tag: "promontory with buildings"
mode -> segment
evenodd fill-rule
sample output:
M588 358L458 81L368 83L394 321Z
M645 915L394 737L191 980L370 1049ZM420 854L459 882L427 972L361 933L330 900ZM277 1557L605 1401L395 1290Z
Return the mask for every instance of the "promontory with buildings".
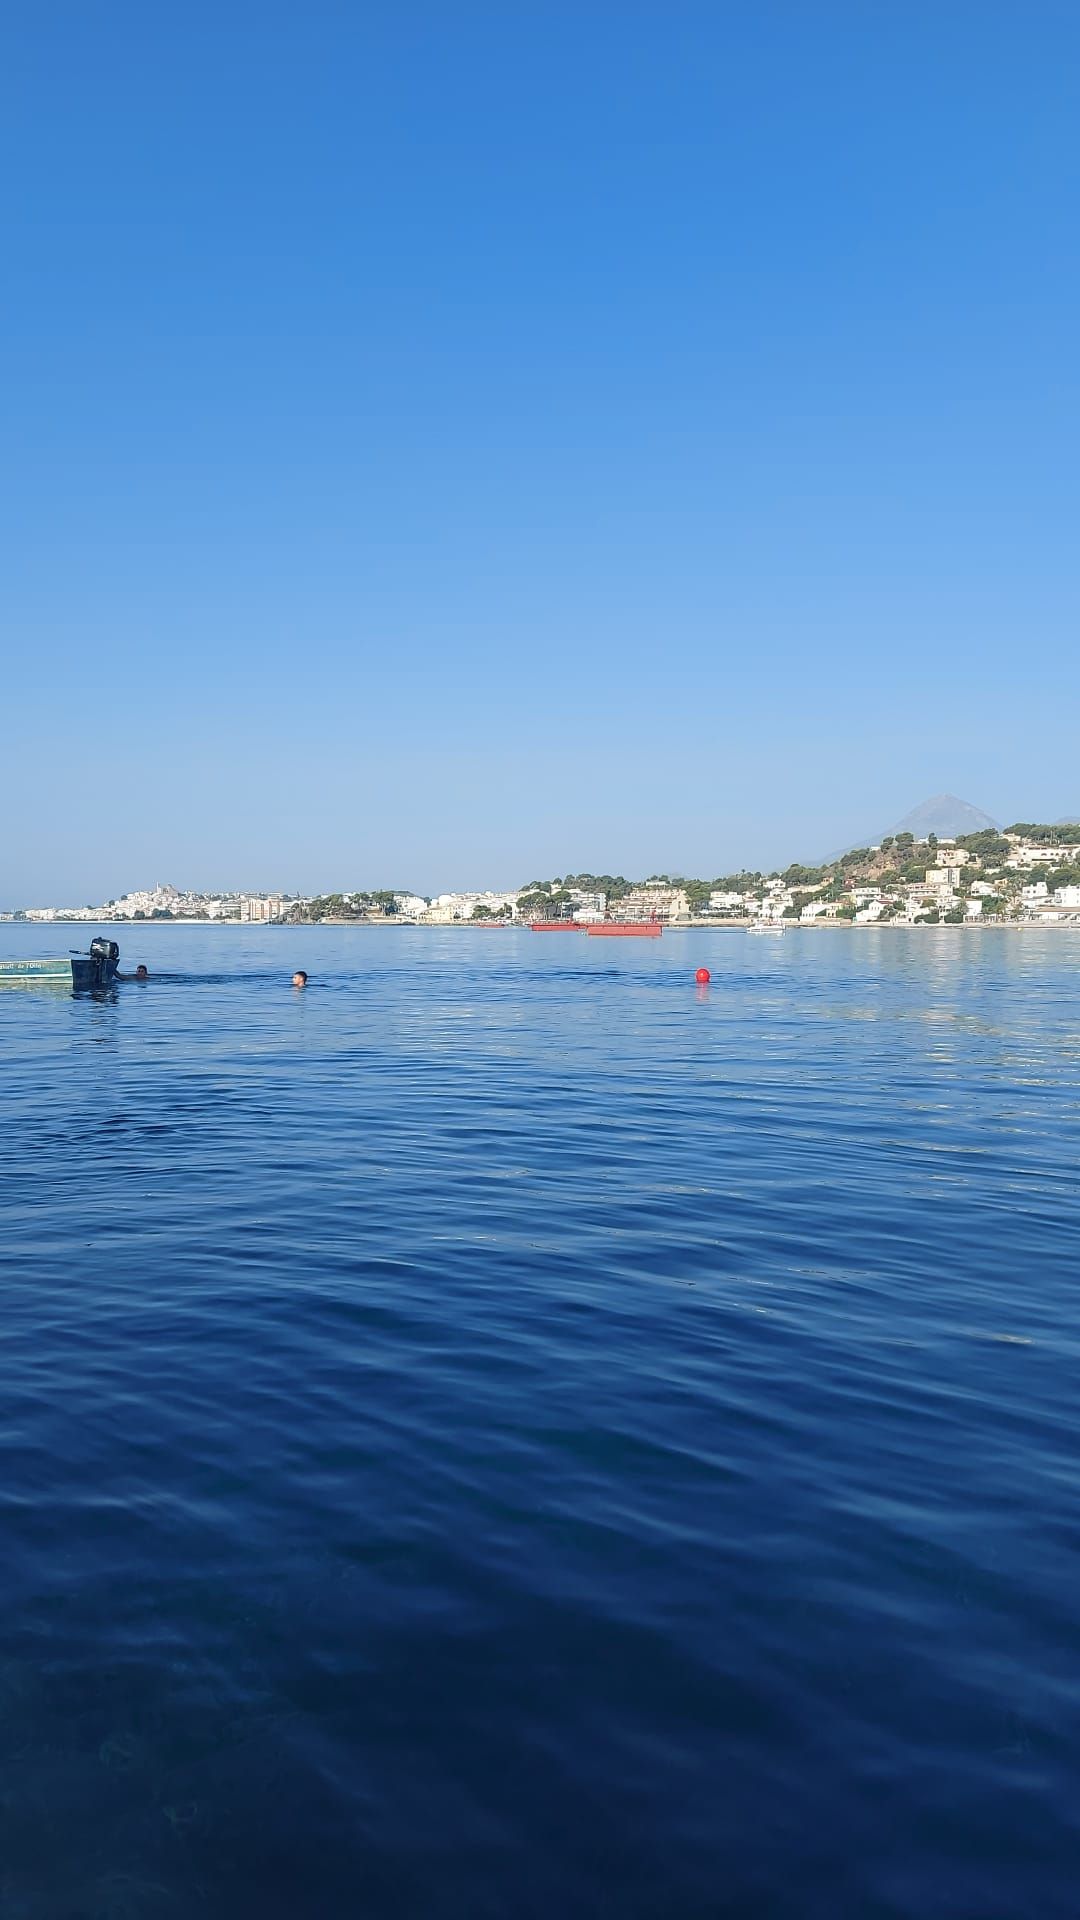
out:
M403 890L349 889L311 897L253 890L198 892L161 884L94 905L25 907L0 917L20 921L150 921L251 924L356 923L440 926L567 920L583 923L659 921L669 925L899 925L1040 923L1080 925L1080 822L989 827L951 837L900 831L817 866L795 864L771 873L741 871L704 880L660 873L638 881L612 874L572 873L502 890L448 892L431 897Z

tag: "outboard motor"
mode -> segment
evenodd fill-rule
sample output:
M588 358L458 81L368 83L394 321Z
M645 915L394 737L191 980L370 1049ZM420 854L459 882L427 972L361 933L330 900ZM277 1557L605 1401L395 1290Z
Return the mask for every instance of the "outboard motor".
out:
M116 975L119 959L119 948L116 942L100 937L92 940L87 958L73 955L71 961L74 991L99 991L111 984Z

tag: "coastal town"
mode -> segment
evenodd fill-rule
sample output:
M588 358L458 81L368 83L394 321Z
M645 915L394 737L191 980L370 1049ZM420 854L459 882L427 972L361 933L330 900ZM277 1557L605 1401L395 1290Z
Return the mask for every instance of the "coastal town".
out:
M745 871L706 880L660 874L635 882L618 875L581 873L534 881L516 889L448 892L429 897L404 890L349 890L309 896L263 891L203 892L159 885L86 906L29 906L0 915L5 921L229 923L241 925L352 924L480 927L558 921L583 924L658 922L672 927L711 924L769 928L1042 923L1080 925L1080 824L1018 823L1006 829L989 828L952 838L901 833L884 837L878 845L855 848L820 866L795 865L767 874Z

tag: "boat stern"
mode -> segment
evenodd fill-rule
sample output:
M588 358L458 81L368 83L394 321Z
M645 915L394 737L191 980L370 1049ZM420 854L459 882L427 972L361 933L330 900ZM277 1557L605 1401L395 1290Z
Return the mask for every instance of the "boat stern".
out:
M70 960L73 989L77 992L90 992L101 991L112 983L116 976L119 960L119 948L117 942L98 937L91 942L89 954L85 956L73 954Z

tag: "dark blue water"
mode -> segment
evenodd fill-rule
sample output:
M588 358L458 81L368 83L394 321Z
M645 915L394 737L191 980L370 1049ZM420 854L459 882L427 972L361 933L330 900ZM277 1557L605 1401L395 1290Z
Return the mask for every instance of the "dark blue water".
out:
M1055 931L671 935L654 944L496 933L151 929L125 936L124 960L165 976L97 1004L48 989L0 991L0 1568L0 1911L6 1920L611 1916L1024 1920L1076 1914L1080 1835L1080 1512L1076 1495L1080 1407L1080 944ZM6 927L4 953L70 945ZM313 974L306 995L287 985L297 963Z

